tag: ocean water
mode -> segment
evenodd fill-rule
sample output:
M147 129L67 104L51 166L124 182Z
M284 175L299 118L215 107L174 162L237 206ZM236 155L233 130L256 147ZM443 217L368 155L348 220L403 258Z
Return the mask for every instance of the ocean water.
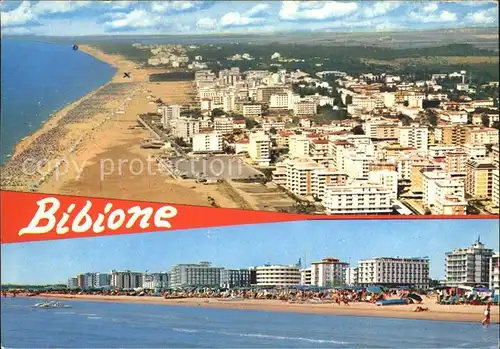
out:
M115 68L84 53L72 50L72 45L65 45L8 39L2 39L1 46L1 126L0 164L5 161L18 141L36 131L51 114L109 81L115 73Z
M38 309L31 306L40 300L15 298L7 298L1 300L1 336L3 346L7 348L498 348L498 324L485 328L478 323L447 322L344 316L301 314L178 306L68 301L72 308L56 309Z

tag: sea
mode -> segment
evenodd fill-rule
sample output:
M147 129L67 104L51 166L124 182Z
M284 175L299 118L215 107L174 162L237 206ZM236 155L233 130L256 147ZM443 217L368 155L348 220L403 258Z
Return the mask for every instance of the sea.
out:
M1 302L1 338L3 347L10 348L244 348L498 348L499 325L492 325L487 328L478 323L432 321L366 317L302 314L230 309L122 303L75 301L64 301L72 308L43 309L32 306L41 300L25 298L3 298Z
M109 81L115 73L115 68L84 53L73 49L72 45L56 44L15 39L1 39L1 121L0 164L4 163L12 153L15 144L41 127L42 123L48 119L53 113L76 100Z

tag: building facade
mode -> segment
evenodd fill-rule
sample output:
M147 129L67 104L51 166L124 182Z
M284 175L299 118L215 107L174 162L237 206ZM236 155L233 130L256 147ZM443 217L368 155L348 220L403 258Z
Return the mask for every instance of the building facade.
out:
M179 264L172 267L170 273L171 277L170 282L170 287L175 288L186 287L190 286L197 287L220 287L221 281L221 271L223 268L211 266L211 263L207 262L201 262L197 264Z
M384 285L389 287L404 286L410 286L419 289L427 289L429 285L429 260L427 257L419 258L387 258L376 258L368 260L363 260L359 261L358 272L358 278L359 284L363 286L378 285Z
M346 274L346 270L349 265L348 263L342 262L338 259L332 258L325 258L320 261L311 263L311 285L323 287L338 287L345 284Z
M256 267L256 276L257 286L267 286L280 287L295 286L300 285L301 279L301 275L299 266L269 265L262 266Z
M445 258L445 273L446 285L451 286L463 286L488 285L490 281L490 260L493 255L493 250L486 248L479 238L472 245L471 247L465 248L458 248L446 253Z

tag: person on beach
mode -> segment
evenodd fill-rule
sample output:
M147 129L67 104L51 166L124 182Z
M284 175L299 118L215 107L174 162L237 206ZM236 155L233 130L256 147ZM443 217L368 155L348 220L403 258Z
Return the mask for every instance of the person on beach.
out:
M486 310L484 312L485 317L481 323L483 325L488 326L490 324L491 318L491 301L489 301Z

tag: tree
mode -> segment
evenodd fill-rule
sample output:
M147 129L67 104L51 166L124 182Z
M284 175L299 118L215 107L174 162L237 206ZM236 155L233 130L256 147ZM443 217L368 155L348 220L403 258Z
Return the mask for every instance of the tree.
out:
M256 127L260 125L255 121L255 120L247 118L245 118L245 124L247 129L251 129Z
M403 103L404 106L407 107L409 106L409 101L405 100Z
M346 100L345 104L346 106L352 104L352 97L349 93L347 96L346 94L346 99L344 100Z
M217 117L225 115L225 113L222 109L218 108L214 108L216 109L213 109L211 113L212 117Z
M429 122L432 126L436 126L437 124L438 118L436 112L432 110L428 110L427 118Z
M485 127L489 127L490 123L490 119L489 115L485 113L486 114L483 114L481 118L483 126Z
M275 127L271 127L269 130L269 133L274 135L278 132L277 131Z
M361 125L358 125L354 127L351 131L354 135L364 135L365 133Z

